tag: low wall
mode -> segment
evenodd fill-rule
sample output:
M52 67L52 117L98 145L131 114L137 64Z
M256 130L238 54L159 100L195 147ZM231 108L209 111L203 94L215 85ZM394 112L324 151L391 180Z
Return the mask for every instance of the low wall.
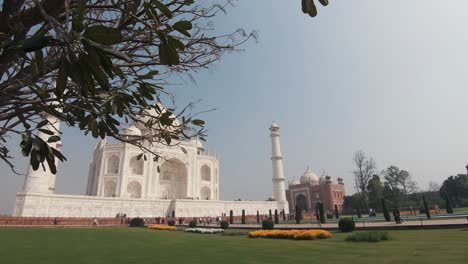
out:
M94 218L64 218L42 217L0 217L0 226L9 226L13 225L28 226L61 226L59 225L68 226L92 226L93 224ZM98 218L98 225L103 226L113 226L126 225L127 219L105 218Z

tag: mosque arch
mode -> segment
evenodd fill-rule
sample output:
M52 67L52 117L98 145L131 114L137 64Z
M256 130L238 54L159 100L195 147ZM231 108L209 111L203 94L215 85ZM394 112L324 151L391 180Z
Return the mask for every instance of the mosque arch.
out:
M161 198L172 199L180 199L187 198L187 168L185 164L181 161L175 158L165 161L164 161L160 167L160 180L159 178L160 186L160 194Z
M119 170L119 168L120 158L116 155L111 155L107 160L107 165L106 174L118 174Z
M141 193L142 189L141 184L137 181L131 181L127 186L127 192L130 196L130 198L141 198Z
M116 195L116 182L113 180L108 180L104 182L104 197L115 197Z
M204 200L211 200L211 189L209 187L205 186L203 187L202 187L200 191L201 199Z
M201 168L201 179L204 181L211 181L211 168L207 165L203 165Z
M144 162L143 158L138 159L138 155L134 156L130 159L130 170L132 174L139 175L143 175L143 170Z
M303 211L307 211L308 209L308 204L306 196L304 194L300 194L296 196L296 205L299 209L299 210Z

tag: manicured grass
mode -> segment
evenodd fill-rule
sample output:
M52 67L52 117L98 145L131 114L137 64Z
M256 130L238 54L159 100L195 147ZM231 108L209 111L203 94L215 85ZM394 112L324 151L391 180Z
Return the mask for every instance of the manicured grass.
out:
M37 264L64 263L71 264L78 263L107 264L184 263L217 263L270 263L377 263L381 264L408 263L466 263L468 256L468 230L435 230L389 231L393 240L376 243L361 242L345 242L346 233L334 233L332 238L323 240L303 241L264 239L252 239L242 236L207 235L187 233L176 231L159 231L136 228L94 228L84 229L42 228L8 228L0 230L0 263L32 263Z

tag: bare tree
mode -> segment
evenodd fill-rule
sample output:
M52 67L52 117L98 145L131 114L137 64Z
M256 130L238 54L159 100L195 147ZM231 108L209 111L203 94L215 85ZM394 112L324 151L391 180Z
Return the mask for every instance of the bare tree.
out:
M355 180L355 184L356 190L360 193L364 201L367 205L368 197L368 192L367 187L370 181L375 173L376 169L376 164L373 158L366 158L365 153L361 150L355 152L353 157L353 161L355 168L353 172Z
M427 191L432 192L439 192L439 191L441 187L442 186L438 183L433 181L431 181L428 183L428 187Z
M407 195L413 193L418 190L417 183L414 181L413 181L411 176L409 172L405 170L401 170L399 173L399 181L402 188L403 193L405 197L405 201L407 199Z

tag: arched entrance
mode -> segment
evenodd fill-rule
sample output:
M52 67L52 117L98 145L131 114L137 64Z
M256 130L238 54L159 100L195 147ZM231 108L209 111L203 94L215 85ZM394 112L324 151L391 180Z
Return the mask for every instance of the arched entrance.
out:
M300 194L296 196L296 205L299 209L299 210L303 211L307 211L309 209L308 206L307 199L305 195L301 194Z
M177 159L171 159L164 162L161 166L160 180L160 194L161 198L172 199L182 199L187 198L187 169L184 163Z
M201 199L204 200L211 200L211 191L209 187L205 186L203 187L202 187L200 192L201 196Z

